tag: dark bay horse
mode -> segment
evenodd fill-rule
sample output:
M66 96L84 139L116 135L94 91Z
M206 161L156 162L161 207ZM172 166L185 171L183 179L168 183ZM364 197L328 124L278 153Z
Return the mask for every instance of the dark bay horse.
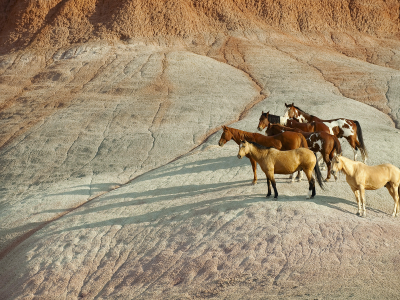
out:
M301 147L308 148L307 142L303 135L299 133L295 132L286 132L282 133L272 136L266 136L262 134L248 132L225 126L222 126L223 132L220 138L219 142L219 146L223 146L224 144L232 139L239 145L241 141L245 140L259 144L266 147L272 147L279 150L289 150L296 149ZM257 162L249 156L247 156L250 160L254 174L253 185L257 183L257 176L256 172L257 166Z
M357 151L359 148L364 164L367 159L367 153L363 138L361 127L358 121L342 118L327 120L322 120L315 116L309 114L294 105L294 103L290 104L285 103L286 111L284 117L296 119L298 121L304 123L308 123L315 122L322 123L329 128L329 133L339 138L344 137L349 143L353 150L354 154L354 161L357 157Z
M315 180L312 174L314 169L319 186L323 189L322 177L317 163L316 162L316 157L314 153L308 149L304 148L300 148L286 151L280 151L276 149L264 147L255 143L244 141L242 141L239 146L238 158L240 159L244 156L249 156L256 160L265 174L266 174L268 186L268 192L267 197L271 196L271 183L274 190L274 198L276 199L278 196L274 174L291 174L296 171L303 170L306 175L309 182L309 191L308 198L312 198L316 195L315 188Z
M287 127L277 124L272 124L270 123L266 131L266 135L273 135L287 131L295 131L301 133L306 139L308 144L308 148L315 153L319 152L321 155L320 159L322 158L327 166L328 172L325 181L329 180L331 176L331 161L334 155L342 153L341 145L337 137L328 133L324 132L305 132L298 129ZM335 181L337 178L334 173Z
M298 129L304 132L321 132L321 131L325 132L330 133L330 128L323 123L314 121L309 123L303 123L296 120L285 117L278 116L269 114L269 112L266 113L262 112L257 129L261 131L269 125L267 124L277 124L289 127Z

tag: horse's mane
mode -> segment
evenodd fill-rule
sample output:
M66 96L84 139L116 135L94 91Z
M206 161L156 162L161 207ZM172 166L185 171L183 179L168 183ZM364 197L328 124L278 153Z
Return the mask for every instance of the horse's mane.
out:
M268 117L268 121L272 123L280 123L280 119L281 117L277 115L275 115L269 114Z
M274 147L267 147L259 144L255 142L250 141L246 141L251 144L252 144L258 148L261 149L270 149Z
M308 113L296 106L294 104L293 107L305 114L309 115L311 117L315 117L315 116Z

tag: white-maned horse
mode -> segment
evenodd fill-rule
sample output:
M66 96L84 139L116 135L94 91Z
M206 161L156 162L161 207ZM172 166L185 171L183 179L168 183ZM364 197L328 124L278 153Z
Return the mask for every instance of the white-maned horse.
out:
M340 155L335 155L332 160L332 172L336 172L340 171L345 174L347 183L349 184L355 195L358 206L358 210L357 214L364 217L366 216L365 201L365 190L375 190L384 187L386 187L393 198L394 202L393 216L397 216L399 213L399 200L400 170L396 167L390 164L384 164L372 166L368 166L361 162L353 161Z

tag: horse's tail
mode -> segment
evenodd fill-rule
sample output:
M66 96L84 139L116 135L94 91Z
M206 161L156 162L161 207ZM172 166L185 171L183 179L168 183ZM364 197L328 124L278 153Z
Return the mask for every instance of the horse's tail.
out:
M316 159L316 163L314 167L315 175L318 183L321 188L322 189L324 190L323 178L322 177L321 171L320 171L316 153L314 153Z
M334 148L333 148L336 152L337 155L342 154L342 151L340 142L336 136L332 136L334 140Z
M364 143L363 138L361 127L358 121L354 121L355 125L356 123L357 131L357 137L360 145L359 149L360 147L361 154L364 161L366 160L368 156L366 148Z

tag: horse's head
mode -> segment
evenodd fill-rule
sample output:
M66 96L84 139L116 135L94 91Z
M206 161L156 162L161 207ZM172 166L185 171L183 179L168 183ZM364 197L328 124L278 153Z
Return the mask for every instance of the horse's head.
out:
M222 126L223 132L221 136L218 144L222 147L225 143L231 140L233 136L231 132L229 131L228 127L224 126Z
M290 119L298 117L298 111L294 105L294 103L290 104L286 104L285 102L286 111L285 109L284 117Z
M266 128L269 124L268 115L269 117L269 111L266 113L265 114L262 110L262 113L260 117L259 122L257 129L260 131L261 131Z
M341 154L335 154L332 159L331 161L331 165L332 169L331 170L331 174L335 176L335 179L337 176L335 175L343 169L343 163L341 159Z
M239 146L239 151L237 157L240 159L244 156L248 154L249 152L249 143L246 141L241 141L240 145Z

